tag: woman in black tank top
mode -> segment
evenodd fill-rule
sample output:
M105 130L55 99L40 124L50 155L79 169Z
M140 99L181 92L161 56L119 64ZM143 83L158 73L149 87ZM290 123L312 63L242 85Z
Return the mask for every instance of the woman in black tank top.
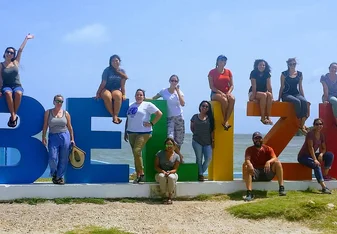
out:
M295 108L296 115L298 119L299 123L299 130L305 135L307 134L308 130L304 123L309 116L309 104L305 98L303 89L302 84L303 76L301 72L296 70L296 65L297 63L295 58L290 58L287 60L288 70L281 73L281 84L278 101L282 100L284 102L289 102L294 104Z
M0 96L5 95L6 100L10 114L11 115L7 124L10 127L16 127L18 118L17 114L21 101L22 96L24 91L21 85L19 73L18 69L21 57L22 52L26 44L29 39L33 39L35 36L28 34L17 52L14 47L7 47L2 57L6 60L0 64L0 85L1 89Z

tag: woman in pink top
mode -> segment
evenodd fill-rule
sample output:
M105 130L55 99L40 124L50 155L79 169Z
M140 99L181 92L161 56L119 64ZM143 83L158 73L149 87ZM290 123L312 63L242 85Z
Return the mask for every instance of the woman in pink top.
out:
M233 83L233 79L231 71L225 68L226 63L227 61L227 57L223 55L219 55L216 61L216 68L212 69L208 74L209 84L211 91L211 100L220 102L223 116L224 120L222 124L225 130L228 131L231 126L228 121L234 109L235 99L232 93L234 88Z
M298 155L298 162L303 165L313 169L316 178L318 183L322 186L322 192L327 194L331 194L331 191L325 186L324 180L329 180L333 179L328 173L332 165L333 160L334 156L332 152L327 152L326 149L325 137L321 131L323 128L323 120L319 118L316 118L313 123L314 127L307 135L304 143ZM321 168L321 164L324 164L323 174Z

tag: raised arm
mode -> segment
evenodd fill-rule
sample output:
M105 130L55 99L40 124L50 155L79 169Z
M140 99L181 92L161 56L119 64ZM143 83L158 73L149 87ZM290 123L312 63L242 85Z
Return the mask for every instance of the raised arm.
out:
M16 58L15 57L16 65L18 65L20 63L22 52L26 44L29 39L33 39L34 37L33 35L29 34L25 37L25 38L18 51Z
M177 84L176 90L179 100L179 102L181 106L185 106L185 103L184 96L181 92L178 85Z
M282 96L282 93L284 89L285 77L282 73L280 79L280 88L278 97L278 101L280 101Z
M71 123L71 119L70 115L66 110L65 116L66 114L67 123L67 127L69 131L71 139L71 141L74 145L75 142L74 139L74 135L73 128Z

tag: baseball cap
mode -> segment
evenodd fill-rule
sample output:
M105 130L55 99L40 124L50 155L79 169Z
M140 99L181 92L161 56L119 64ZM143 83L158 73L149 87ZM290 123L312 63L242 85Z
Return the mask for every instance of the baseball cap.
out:
M263 138L262 134L259 132L257 131L253 133L252 138L253 140L255 137L259 137Z
M217 58L217 61L222 60L223 60L227 61L227 57L223 55L219 55Z

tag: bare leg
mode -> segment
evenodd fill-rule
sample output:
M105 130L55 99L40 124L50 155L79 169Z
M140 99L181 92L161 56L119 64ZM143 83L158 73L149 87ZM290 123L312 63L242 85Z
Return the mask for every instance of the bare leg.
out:
M101 92L101 96L104 102L105 106L107 110L111 115L113 118L114 114L112 106L112 96L110 91L105 89Z
M266 107L266 117L269 122L270 125L273 125L273 123L271 119L270 119L272 104L272 94L269 92L265 93L267 94Z
M120 123L121 121L118 117L119 112L121 107L122 101L122 94L120 90L114 90L113 92L112 90L113 107L113 122L116 123Z
M227 94L228 104L228 106L226 114L225 121L227 124L228 126L228 123L227 123L234 109L235 99L233 95L231 94Z
M247 190L253 191L252 190L252 175L250 174L249 173L247 169L247 165L244 163L242 166L243 179L244 179L246 186Z
M19 107L21 103L22 97L22 92L20 91L16 91L14 95L15 95L14 102L14 109L15 115L17 114Z
M283 176L283 169L280 161L277 161L273 163L272 166L271 170L275 173L276 173L276 177L277 175L279 185L282 186L284 185Z
M14 109L14 105L13 101L12 92L5 92L5 95L7 104L11 117L12 121L14 121L16 117L15 111Z
M260 108L261 116L261 121L263 124L267 124L267 121L265 120L266 116L265 114L266 110L267 94L263 92L257 92L256 95L256 99L258 100Z
M223 96L219 94L213 94L212 96L212 100L220 102L221 106L221 108L224 119L223 125L226 124L225 117L227 112L228 102L227 98L226 98Z

